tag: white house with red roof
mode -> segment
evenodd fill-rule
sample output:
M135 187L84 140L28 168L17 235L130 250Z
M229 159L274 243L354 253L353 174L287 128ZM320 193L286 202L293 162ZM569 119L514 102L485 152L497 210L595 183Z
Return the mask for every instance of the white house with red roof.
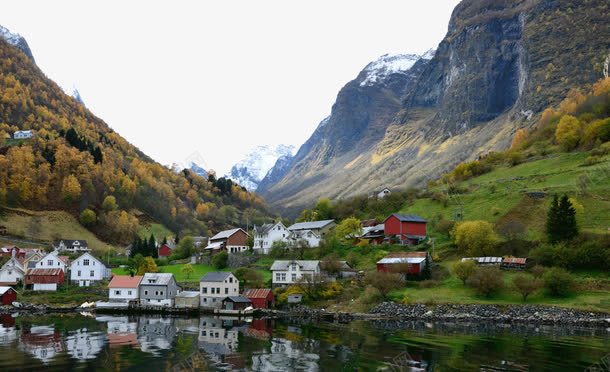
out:
M132 300L137 300L139 297L139 285L142 280L143 276L115 275L112 278L112 279L108 285L109 293L109 302L128 302Z

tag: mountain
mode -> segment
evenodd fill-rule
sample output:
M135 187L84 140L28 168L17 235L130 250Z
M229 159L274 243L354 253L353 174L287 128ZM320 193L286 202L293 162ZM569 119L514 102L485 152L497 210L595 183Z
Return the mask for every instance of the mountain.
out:
M193 171L196 174L204 178L208 178L208 167L207 163L201 154L197 152L194 152L186 158L183 162L179 163L173 163L172 168L176 172L180 172L186 169Z
M339 92L331 113L300 148L284 176L259 191L273 207L290 214L322 197L339 198L366 193L382 187L399 188L425 184L460 162L509 146L516 129L533 125L532 117L539 115L544 108L558 102L570 89L589 85L602 76L603 64L610 48L610 23L607 19L607 1L545 0L463 0L454 10L445 36L431 59L423 58L397 63L388 55L370 64ZM389 64L408 67L412 63L411 67L395 73L391 67L377 68Z
M122 137L43 74L33 61L14 45L0 38L0 106L0 207L13 207L22 210L51 211L65 211L72 215L97 236L110 243L127 244L140 230L140 223L159 223L178 234L207 235L222 229L242 226L242 214L247 212L250 222L266 222L270 216L264 202L259 196L223 179L210 181L187 169L177 173L156 162ZM33 130L34 138L16 141L7 138L17 130ZM29 230L37 229L35 221ZM24 234L21 228L16 234Z
M71 94L74 99L79 103L83 105L85 105L84 100L83 100L81 95L77 88L73 88L72 94Z
M15 33L11 33L8 29L0 25L0 38L4 39L8 43L16 47L21 51L35 64L35 61L32 53L26 40L20 35Z
M279 159L290 158L294 151L294 146L281 144L274 147L266 145L258 146L253 149L241 160L233 166L230 171L225 177L231 179L251 191L257 190L259 184L265 177L270 170Z

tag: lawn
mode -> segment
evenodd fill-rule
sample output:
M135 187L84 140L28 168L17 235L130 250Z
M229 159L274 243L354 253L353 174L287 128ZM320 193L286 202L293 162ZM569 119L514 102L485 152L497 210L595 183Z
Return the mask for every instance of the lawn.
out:
M18 301L35 304L45 304L50 306L63 307L67 307L78 306L85 302L104 300L108 300L108 291L105 284L94 287L81 287L66 284L59 287L56 292L48 291L40 291L22 290L18 289Z
M101 241L91 232L82 226L76 218L67 212L61 211L34 211L12 208L3 208L0 217L0 225L6 226L8 234L26 239L31 239L37 241L45 241L49 243L61 238L70 239L80 239L87 240L89 246L95 253L102 254L115 247Z
M198 282L206 273L216 271L236 271L233 269L227 268L219 270L210 265L198 264L191 264L194 270L193 274L188 277L181 271L185 264L174 264L176 265L159 266L159 272L174 274L177 282ZM255 270L262 274L265 281L269 281L271 278L271 271L260 269ZM125 268L112 268L112 273L120 275L128 275L129 273Z
M497 294L487 298L476 294L473 288L463 285L462 281L452 275L437 286L430 288L420 288L418 283L411 282L409 287L392 292L389 297L398 302L406 300L410 303L458 303L505 304L524 304L519 293L512 288L512 279L523 272L504 271L505 288ZM610 291L576 291L570 296L558 298L548 296L543 289L528 297L526 304L550 305L568 307L591 311L599 311L610 312ZM608 278L608 274L581 272L574 274L575 278L596 277ZM444 262L443 266L450 267L453 262Z

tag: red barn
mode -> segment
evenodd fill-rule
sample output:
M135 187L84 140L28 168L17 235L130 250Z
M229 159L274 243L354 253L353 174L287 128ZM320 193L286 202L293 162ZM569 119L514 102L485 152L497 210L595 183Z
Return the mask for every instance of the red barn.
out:
M414 215L403 215L394 213L384 221L384 232L386 236L395 236L400 240L401 244L416 244L425 239L427 235L426 230L426 225L427 221L421 217Z
M428 252L395 252L389 254L385 257L376 263L377 267L377 271L384 272L389 272L405 274L411 276L416 276L421 274L426 266L426 257L431 261Z
M252 302L252 306L256 309L263 308L263 309L272 308L274 304L274 297L273 292L269 289L249 289L244 291L243 296L247 298Z
M16 301L17 297L17 293L13 288L9 287L0 287L0 303L3 305L12 305L13 302Z
M16 246L7 246L0 248L0 257L8 257L25 258L26 252L21 250Z
M158 249L158 257L167 257L171 255L172 253L172 249L166 244L162 244Z
M56 291L58 286L64 283L64 272L61 268L45 269L38 268L29 270L25 277L25 281L26 287L36 290Z

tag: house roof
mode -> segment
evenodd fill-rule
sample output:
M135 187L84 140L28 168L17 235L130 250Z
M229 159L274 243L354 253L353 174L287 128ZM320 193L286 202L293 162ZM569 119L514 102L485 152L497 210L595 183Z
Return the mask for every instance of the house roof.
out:
M71 264L71 266L76 264L77 261L86 256L98 262L101 266L105 267L105 265L102 261L91 254L89 253L84 253L77 258ZM62 257L68 257L66 256L59 256Z
M404 222L414 222L425 223L428 221L423 218L419 216L415 215L404 215L396 213L394 213L386 219L386 220L393 216L399 219L399 221Z
M223 239L228 238L240 230L244 230L240 228L234 228L236 229L226 230L222 231L213 236L210 240ZM247 234L245 231L243 232Z
M508 257L503 259L503 263L514 264L526 264L527 258Z
M310 233L314 236L318 238L320 237L319 234L318 234L314 231L308 229L306 230L302 230L290 231L290 233L289 238L294 239L298 239L303 237Z
M63 262L63 263L67 265L68 264L70 260L69 261L69 256L61 255L63 256L58 256L58 259Z
M386 257L377 262L377 264L398 264L405 263L414 264L418 264L426 260L425 259L424 257Z
M194 298L199 296L199 292L197 291L182 291L176 295L177 299L178 297L185 298Z
M421 257L425 258L428 256L428 252L424 251L413 251L411 252L392 252L385 256L385 258L403 258L407 257L416 258L421 258Z
M168 285L171 281L173 277L173 274L169 273L145 273L142 279L141 284L142 285ZM156 281L153 283L149 283L150 279Z
M40 268L36 268L38 269L33 269L28 271L28 276L56 276L60 275L63 270L59 268L44 268L46 269Z
M11 287L7 286L0 286L0 295L2 295L8 291L8 290L12 289L13 291L15 290Z
M311 229L309 230L320 229L326 227L327 225L335 223L335 221L333 220L321 220L323 221L318 221L304 222L296 223L287 228L289 229L287 230L302 230Z
M139 276L119 275L114 275L108 285L108 288L137 288L142 280L143 276Z
M226 301L228 300L232 302L239 303L251 303L251 300L245 297L241 296L228 296L222 301Z
M311 271L315 271L321 262L317 260L275 260L270 269L271 271L278 270L285 270L293 263L298 264L301 268L301 270Z
M472 257L468 258L462 258L462 260L460 261L473 260L479 263L479 264L484 263L502 263L503 259L502 257Z
M259 234L265 234L273 228L275 224L269 223L258 226L255 225L253 229L254 233Z
M230 272L207 272L200 280L200 282L224 282L228 277L232 275L232 273Z
M272 293L271 289L265 288L259 288L255 289L249 289L244 291L242 295L245 297L250 298L267 298L267 296L271 293Z
M217 249L221 248L223 243L221 242L213 242L208 244L205 249Z

